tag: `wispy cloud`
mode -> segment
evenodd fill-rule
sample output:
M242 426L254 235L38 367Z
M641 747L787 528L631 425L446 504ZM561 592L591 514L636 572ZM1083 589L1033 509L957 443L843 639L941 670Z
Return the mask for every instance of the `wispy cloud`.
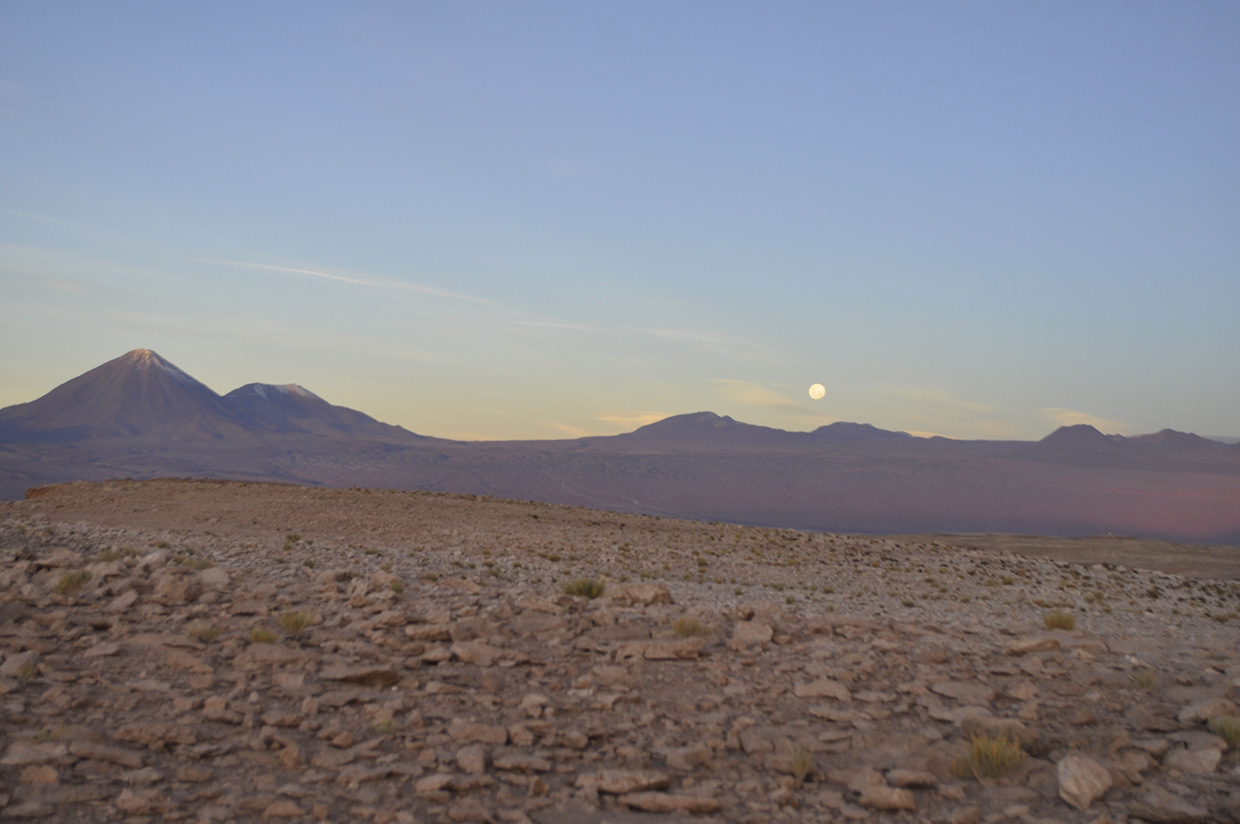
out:
M0 213L2 214L50 223L63 226L90 231L99 231L96 227L60 218L17 210L4 209Z
M594 325L547 320L532 320L523 319L514 321L515 326L544 330L594 335L615 335L615 329Z
M578 438L587 437L598 434L589 430L580 427L565 423L555 422L548 422L546 426L571 438Z
M1081 424L1087 424L1105 433L1122 434L1135 430L1135 425L1115 420L1102 418L1085 412L1065 408L1053 407L1048 407L1039 410L1040 414L1052 422L1062 426L1069 426Z
M709 379L709 383L716 385L723 396L732 402L752 406L785 409L797 409L802 405L789 397L765 385L749 381L730 379Z
M371 288L418 293L448 299L486 305L491 305L491 301L485 299L420 284L351 273L340 273L314 269L241 261L213 260L198 260L194 262L295 276L319 278Z
M662 412L631 412L624 414L602 414L594 416L596 420L620 426L626 430L635 429L664 419L670 416L670 413Z
M868 389L863 394L871 396L871 402L892 418L905 422L899 427L907 431L928 435L935 434L950 437L1001 439L1014 437L1018 432L1003 409L991 404L959 397L941 387L896 385L885 384Z

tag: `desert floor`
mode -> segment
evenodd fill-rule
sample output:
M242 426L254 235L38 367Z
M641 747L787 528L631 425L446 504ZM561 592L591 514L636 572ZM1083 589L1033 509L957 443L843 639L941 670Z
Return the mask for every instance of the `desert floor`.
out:
M53 821L270 820L413 822L931 821L966 822L1240 821L1240 551L1108 538L1071 541L1020 536L845 536L683 521L456 495L190 480L60 485L0 509L0 817ZM597 597L566 593L579 580L603 585ZM1014 763L987 776L999 755Z

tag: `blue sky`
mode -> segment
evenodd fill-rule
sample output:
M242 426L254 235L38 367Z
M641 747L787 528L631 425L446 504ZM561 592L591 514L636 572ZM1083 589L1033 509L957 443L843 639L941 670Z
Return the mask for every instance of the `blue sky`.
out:
M300 383L325 398L425 434L467 438L542 438L623 432L668 415L707 409L759 424L806 430L838 419L961 438L1039 438L1063 423L1087 422L1124 435L1170 428L1240 437L1235 400L1240 353L1240 5L1233 2L822 2L46 3L0 4L0 406L26 401L130 348L152 348L221 393L251 381ZM806 392L817 381L828 391L816 402Z

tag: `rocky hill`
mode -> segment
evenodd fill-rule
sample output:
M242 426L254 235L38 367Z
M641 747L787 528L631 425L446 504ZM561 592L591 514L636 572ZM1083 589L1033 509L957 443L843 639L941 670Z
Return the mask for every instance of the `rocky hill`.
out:
M247 821L500 822L551 824L819 821L1040 822L1240 822L1240 661L1240 586L1230 581L962 548L945 543L750 528L455 495L194 481L81 483L39 490L29 500L0 507L0 817L61 822L127 820Z

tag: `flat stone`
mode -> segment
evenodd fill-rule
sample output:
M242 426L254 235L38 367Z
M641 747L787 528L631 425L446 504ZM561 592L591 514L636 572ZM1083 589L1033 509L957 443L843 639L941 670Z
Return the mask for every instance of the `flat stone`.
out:
M676 795L660 792L635 792L619 795L619 802L631 808L654 813L676 813L707 814L717 812L720 808L720 802L715 798L683 795Z
M799 698L816 699L829 698L841 701L850 701L852 697L851 693L844 685L837 681L823 678L811 682L795 684L793 689L794 695Z
M756 620L738 621L733 628L733 633L728 643L728 648L733 651L742 651L751 646L760 646L764 647L772 641L774 632L770 625L762 621Z
M477 743L492 746L502 746L507 743L508 735L506 728L498 725L492 725L461 719L454 719L448 726L447 733L453 740L464 743Z
M1180 748L1169 751L1163 759L1163 765L1165 769L1178 771L1182 773L1201 775L1214 773L1221 759L1221 751L1215 748L1201 749L1190 749Z
M337 665L324 669L319 676L325 680L339 681L374 687L386 687L394 685L400 681L401 675L391 666L359 666Z
M575 785L580 788L615 795L623 795L642 791L662 789L668 786L669 778L666 774L648 770L632 770L606 769L579 775L576 780Z
M1059 649L1060 643L1058 638L1048 634L1041 634L1016 639L1008 644L1004 653L1010 656L1022 656L1034 652L1054 650Z
M966 704L977 705L987 705L997 696L997 690L980 681L942 681L930 685L930 689L937 694L954 699Z
M1131 804L1128 811L1131 815L1154 824L1191 824L1208 820L1209 811L1165 790L1156 786Z
M1083 811L1110 789L1113 782L1110 771L1093 759L1073 752L1060 760L1057 766L1058 792L1060 798L1077 809Z
M913 793L909 789L891 787L881 784L869 784L862 790L858 803L863 807L885 811L896 811L903 810L912 811L916 809L916 801Z
M70 743L68 749L71 754L83 759L102 761L112 763L132 769L141 767L144 762L139 752L125 748L112 746L96 742L79 740Z
M0 760L0 764L11 766L22 766L54 763L66 760L68 753L68 748L65 744L51 742L39 743L16 741L11 743L5 754Z

